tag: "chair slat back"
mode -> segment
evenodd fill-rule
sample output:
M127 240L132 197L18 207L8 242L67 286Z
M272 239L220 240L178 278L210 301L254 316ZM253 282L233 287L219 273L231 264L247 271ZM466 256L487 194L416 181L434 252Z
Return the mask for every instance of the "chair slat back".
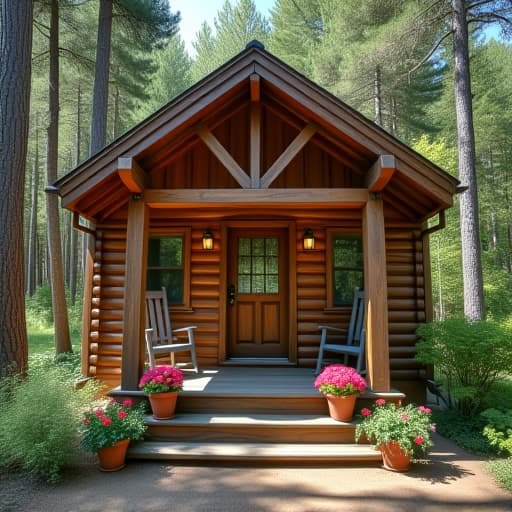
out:
M365 306L365 295L363 290L355 289L352 310L348 330L346 344L351 345L355 343L359 345L364 341Z
M153 336L152 340L154 345L172 343L172 337L171 324L168 306L167 296L165 288L160 291L146 291L146 328L153 328Z

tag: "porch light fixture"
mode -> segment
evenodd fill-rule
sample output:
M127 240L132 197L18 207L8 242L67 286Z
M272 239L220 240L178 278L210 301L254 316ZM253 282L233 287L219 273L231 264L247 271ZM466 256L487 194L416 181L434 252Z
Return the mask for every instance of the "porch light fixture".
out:
M307 228L304 232L303 240L303 244L304 250L313 250L315 246L315 239L314 234L311 228Z
M212 233L208 230L203 233L202 244L204 250L213 250L213 243L214 241Z

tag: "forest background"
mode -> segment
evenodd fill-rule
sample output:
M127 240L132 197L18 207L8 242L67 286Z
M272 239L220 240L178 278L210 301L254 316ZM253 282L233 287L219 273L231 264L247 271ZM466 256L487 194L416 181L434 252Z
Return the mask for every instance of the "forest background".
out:
M108 99L107 144L238 53L252 40L259 39L269 51L449 172L457 177L457 140L453 86L453 61L450 40L435 46L417 30L419 0L276 0L267 18L260 13L252 0L225 1L212 23L204 22L192 43L196 55L190 56L179 31L179 13L173 12L159 38L150 37L119 13L113 17ZM470 27L470 50L482 256L486 317L512 325L512 170L512 51L510 44L476 24ZM47 128L49 124L50 2L40 0L34 3L30 128L25 186L25 276L29 333L53 328L48 230L45 187L53 181L44 173L47 166ZM90 155L99 0L59 0L59 105L57 175L62 176ZM457 204L447 212L446 228L432 235L431 246L435 320L464 315L459 210ZM70 213L59 211L65 287L74 344L78 344L86 238L73 228ZM443 2L430 2L430 20L435 21ZM163 2L136 2L143 9L151 10ZM116 0L119 5L130 1Z

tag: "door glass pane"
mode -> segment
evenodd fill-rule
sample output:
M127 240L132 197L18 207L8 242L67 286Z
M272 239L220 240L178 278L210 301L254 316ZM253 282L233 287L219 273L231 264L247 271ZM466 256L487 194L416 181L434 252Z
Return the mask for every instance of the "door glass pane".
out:
M244 237L239 239L238 244L238 289L239 293L249 293L256 294L258 293L275 294L279 293L279 240L275 237Z

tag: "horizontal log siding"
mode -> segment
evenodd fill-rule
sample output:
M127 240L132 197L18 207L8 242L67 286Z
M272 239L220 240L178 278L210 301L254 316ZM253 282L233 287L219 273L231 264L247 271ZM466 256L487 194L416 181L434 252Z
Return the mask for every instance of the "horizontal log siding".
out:
M107 225L99 225L97 229L96 246L93 268L93 284L91 314L89 358L89 375L97 377L110 385L117 385L120 381L122 342L125 265L126 237L126 221L111 222Z

